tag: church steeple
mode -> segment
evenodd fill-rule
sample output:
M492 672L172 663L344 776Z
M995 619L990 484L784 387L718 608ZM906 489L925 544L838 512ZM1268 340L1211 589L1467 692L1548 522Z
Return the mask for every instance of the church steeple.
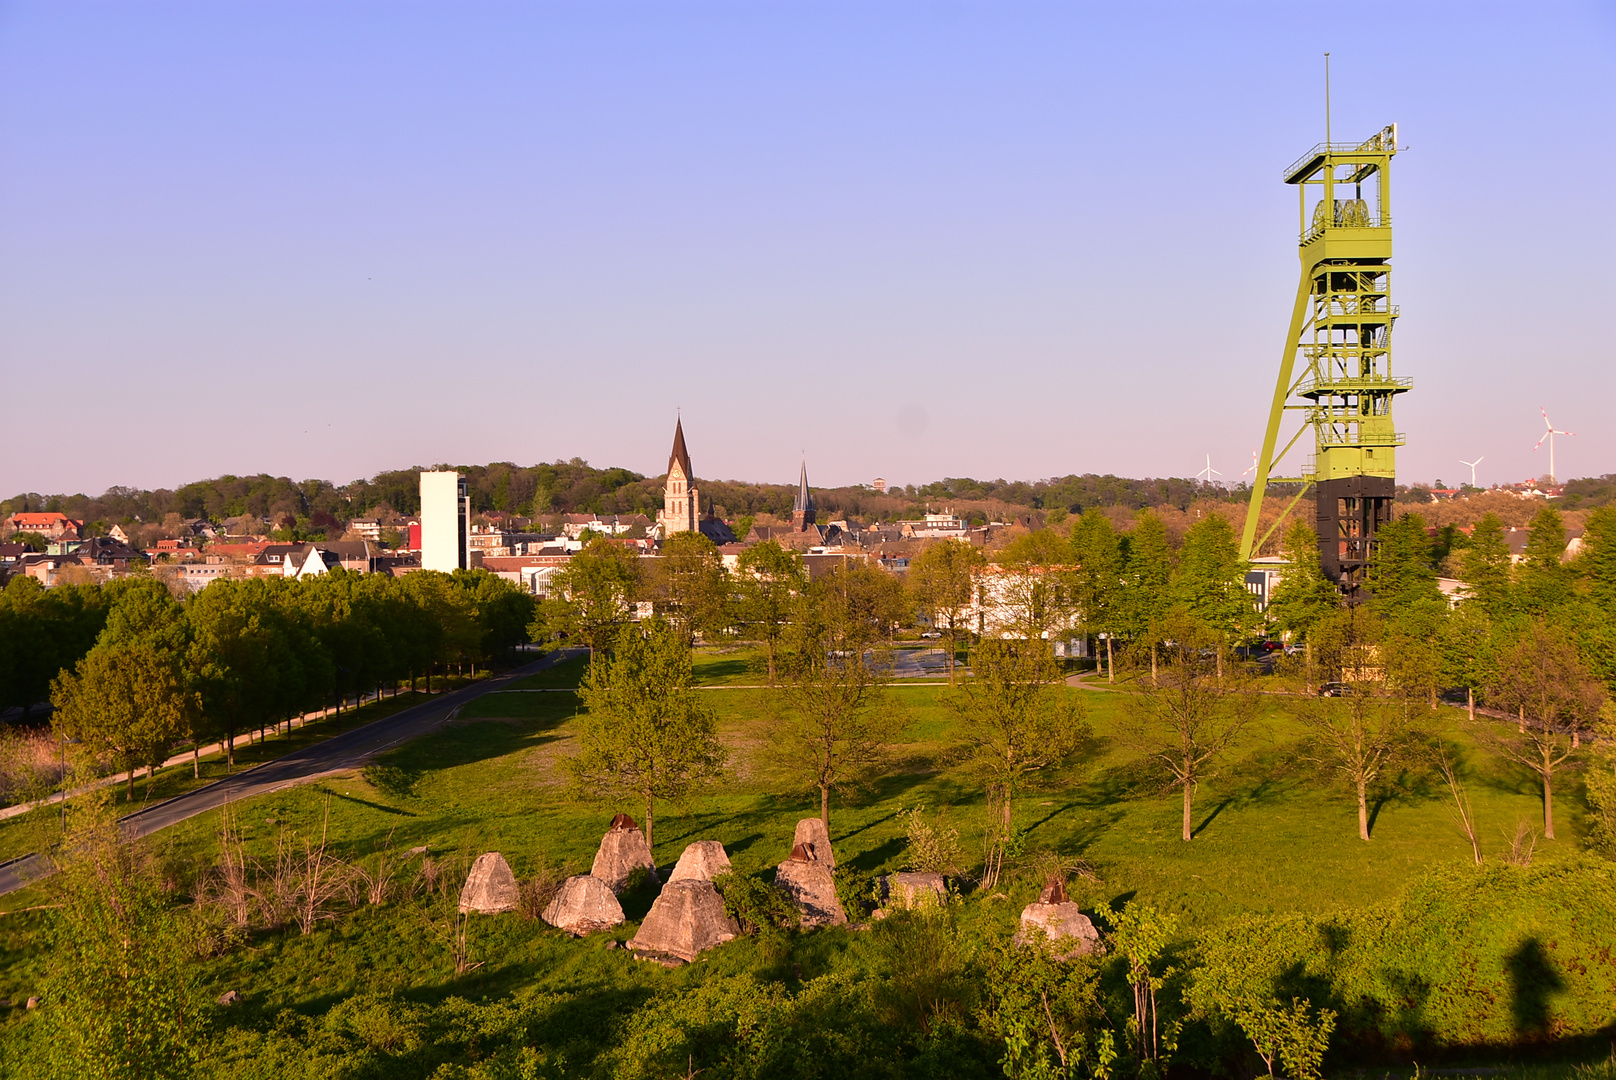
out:
M697 531L698 525L700 499L682 429L682 418L676 421L676 428L668 466L664 495L664 510L659 516L664 538L678 532Z
M806 464L804 459L801 470L798 491L795 499L793 513L793 524L797 532L805 531L807 527L816 524L817 512L810 489L806 472Z
M676 464L680 469L688 481L693 476L693 472L682 429L682 417L676 420L676 427L668 469L670 476Z

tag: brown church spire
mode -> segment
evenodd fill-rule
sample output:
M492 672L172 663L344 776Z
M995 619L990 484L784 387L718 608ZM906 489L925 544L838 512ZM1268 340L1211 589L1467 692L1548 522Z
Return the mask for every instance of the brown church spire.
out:
M676 420L676 428L668 468L670 474L677 462L687 480L693 478L693 473L682 430L682 420Z

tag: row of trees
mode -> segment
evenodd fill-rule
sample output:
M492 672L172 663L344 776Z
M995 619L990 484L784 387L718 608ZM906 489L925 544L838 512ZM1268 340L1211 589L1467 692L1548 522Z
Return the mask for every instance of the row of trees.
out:
M103 587L76 589L70 602L53 599L60 589L40 596L19 580L6 589L48 611L99 611L99 626L79 658L70 657L93 623L87 615L54 643L30 642L62 667L48 685L60 736L80 741L96 756L113 758L133 783L133 769L162 762L177 744L224 740L230 765L236 736L275 725L302 712L358 698L389 683L430 674L436 665L485 663L525 640L533 600L517 587L485 571L419 572L400 578L337 572L301 581L280 578L222 579L182 602L151 577L133 577Z

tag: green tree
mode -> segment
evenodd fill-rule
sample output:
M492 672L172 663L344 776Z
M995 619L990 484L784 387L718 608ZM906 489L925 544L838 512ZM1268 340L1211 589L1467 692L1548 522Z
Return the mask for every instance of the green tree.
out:
M590 648L591 661L617 638L621 628L629 619L641 588L641 576L637 556L631 551L602 537L591 539L552 579L549 595L540 606L540 615L533 628L532 637L539 642L555 631L584 643Z
M133 800L133 771L138 765L159 766L178 739L194 730L200 703L196 694L180 678L170 658L141 643L93 650L70 672L65 671L52 683L53 723L62 737L80 740L91 754L114 756L127 771L129 799Z
M1109 518L1100 510L1090 510L1079 517L1072 530L1071 537L1077 564L1075 572L1076 602L1086 629L1090 634L1104 635L1108 681L1115 683L1113 639L1125 628L1127 621L1123 596L1124 580L1124 557L1122 547Z
M648 588L656 611L678 631L687 645L693 645L698 634L711 634L721 629L726 622L727 580L717 549L709 538L699 532L680 532L662 542L659 558L655 562Z
M1357 799L1359 839L1369 841L1369 792L1379 778L1409 747L1413 726L1407 702L1388 694L1369 658L1385 656L1391 650L1381 631L1381 620L1372 612L1362 607L1337 611L1316 629L1321 640L1320 659L1333 680L1345 683L1348 689L1342 700L1314 698L1303 701L1294 713L1311 733L1314 758L1341 776Z
M1500 652L1489 696L1492 702L1519 717L1514 730L1495 721L1478 722L1474 729L1476 737L1496 753L1528 769L1538 779L1542 794L1545 838L1554 840L1553 783L1556 772L1577 754L1605 702L1605 690L1592 675L1561 631L1540 619L1532 621Z
M1171 553L1164 524L1159 516L1147 509L1138 513L1135 527L1128 537L1124 602L1130 636L1135 642L1144 641L1149 644L1153 680L1157 670L1158 646L1162 638L1161 629L1167 621L1173 602Z
M1115 915L1111 944L1124 963L1126 980L1132 992L1133 1013L1128 1022L1128 1030L1141 1066L1140 1076L1161 1076L1176 1041L1177 1024L1163 1025L1159 1017L1157 994L1166 984L1168 972L1160 961L1177 931L1177 917L1131 901L1123 910Z
M1462 550L1461 569L1466 585L1464 604L1478 606L1492 621L1506 617L1512 607L1512 580L1511 557L1502 522L1490 511L1475 523L1468 545Z
M800 554L783 549L777 541L770 540L751 546L738 559L735 587L736 599L736 618L742 637L763 644L767 659L767 677L770 686L776 683L778 653L792 617L798 597L807 584L807 573Z
M799 622L803 621L803 612L808 608L820 608L829 648L850 653L869 648L890 639L893 630L907 615L902 584L892 575L856 558L809 585L799 605Z
M1192 840L1192 807L1195 788L1214 772L1218 759L1228 750L1256 715L1258 699L1242 676L1219 674L1217 657L1219 637L1196 618L1183 616L1170 621L1166 629L1171 642L1165 654L1165 662L1154 684L1127 698L1120 730L1124 739L1140 750L1166 773L1169 787L1181 788L1183 801L1182 840Z
M1561 611L1572 599L1573 579L1571 569L1563 562L1568 538L1561 516L1554 507L1546 506L1538 511L1530 525L1523 559L1519 567L1517 592L1526 610L1532 614L1547 616Z
M1591 839L1595 847L1608 857L1616 858L1616 702L1608 701L1601 708L1595 727L1586 784Z
M1321 567L1316 531L1305 522L1299 520L1292 523L1283 536L1283 549L1286 559L1286 567L1267 604L1267 614L1277 627L1291 635L1292 640L1304 645L1309 691L1313 680L1313 633L1316 627L1340 608L1340 592L1325 576Z
M1606 506L1593 511L1586 520L1583 538L1583 550L1574 566L1587 581L1589 596L1607 620L1616 616L1616 507Z
M1441 600L1431 543L1423 517L1410 512L1378 529L1366 581L1376 604L1382 611L1394 611L1424 599Z
M1253 599L1244 586L1244 564L1240 563L1238 543L1228 522L1221 514L1211 513L1186 530L1173 583L1173 592L1177 604L1202 626L1212 632L1220 671L1223 649L1231 639L1249 633L1257 623Z
M521 587L482 568L455 570L452 576L455 584L462 590L468 602L476 639L472 656L486 665L529 639L528 630L534 618L536 605L533 597Z
M622 627L609 657L592 664L579 690L587 711L578 721L579 752L563 762L575 792L589 796L636 797L644 807L644 826L648 845L653 842L655 804L660 799L680 800L701 784L719 776L726 753L716 736L716 716L693 687L691 654L675 630L659 619Z
M831 794L864 788L884 761L889 746L901 730L904 721L883 689L888 679L862 648L836 648L842 641L827 605L805 604L793 628L779 704L768 725L776 762L790 782L818 789L821 819L829 827Z
M43 1046L53 1075L158 1080L192 1075L199 1059L201 1024L195 975L185 959L189 944L186 924L158 885L155 869L120 832L106 795L97 793L77 801L56 861L59 873L51 884L58 904L51 932Z
M1059 680L1060 673L1047 642L1037 639L988 639L978 644L969 675L946 698L958 719L963 754L985 785L989 818L982 887L991 889L1000 876L1007 847L1013 835L1014 800L1033 780L1070 759L1088 740L1090 732L1081 700Z
M948 642L948 664L950 685L954 685L960 633L970 634L965 616L971 605L977 577L986 565L986 560L979 549L969 543L950 540L929 542L910 562L905 581L914 605L933 627L945 635Z

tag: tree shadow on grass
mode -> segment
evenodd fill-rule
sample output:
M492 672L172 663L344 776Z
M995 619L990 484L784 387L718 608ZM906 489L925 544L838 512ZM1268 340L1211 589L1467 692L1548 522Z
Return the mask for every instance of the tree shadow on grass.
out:
M1236 801L1235 796L1226 796L1217 802L1210 812L1199 824L1192 827L1191 834L1192 838L1200 836L1224 810Z
M377 757L376 761L425 774L497 758L557 741L562 737L553 733L570 715L547 719L528 727L516 727L507 723L470 721L462 725L435 732Z
M698 665L697 678L699 684L710 684L723 680L762 674L762 679L766 681L766 661L760 666L748 658L740 657L734 657L726 659L702 662Z

